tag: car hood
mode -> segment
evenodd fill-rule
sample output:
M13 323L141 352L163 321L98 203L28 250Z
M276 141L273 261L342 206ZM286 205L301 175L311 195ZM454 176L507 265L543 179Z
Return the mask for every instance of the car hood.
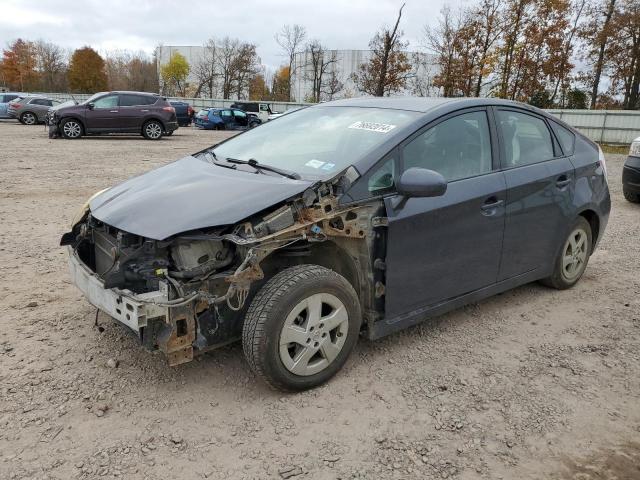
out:
M69 100L49 108L49 111L57 111L71 107L75 107L77 106L76 102L72 100Z
M121 230L155 240L163 240L173 235L192 230L233 224L302 192L313 184L309 181L295 180L220 167L192 156L188 156L170 164L124 182L99 194L90 201L90 209L93 216L103 222Z

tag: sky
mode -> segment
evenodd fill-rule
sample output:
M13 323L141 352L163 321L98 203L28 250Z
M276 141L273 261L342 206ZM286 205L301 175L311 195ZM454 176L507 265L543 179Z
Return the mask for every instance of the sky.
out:
M297 23L306 27L309 39L319 39L328 49L367 49L369 40L380 27L394 22L402 0L242 0L238 1L196 0L73 0L0 0L0 47L4 48L10 42L18 37L31 40L43 39L71 49L88 45L101 52L112 49L143 50L150 54L156 45L200 45L213 36L221 38L227 35L255 44L263 63L272 70L284 62L273 35L285 24ZM464 0L406 0L401 26L410 45L409 50L419 50L423 44L423 29L426 24L434 25L443 5L447 4L456 9Z

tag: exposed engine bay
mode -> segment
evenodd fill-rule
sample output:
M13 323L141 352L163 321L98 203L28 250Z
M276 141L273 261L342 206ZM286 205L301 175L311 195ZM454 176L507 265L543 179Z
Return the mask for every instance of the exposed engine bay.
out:
M284 268L301 263L318 264L336 270L351 282L360 296L365 326L382 316L384 309L384 258L386 235L386 220L383 201L339 206L338 199L346 180L346 174L332 182L318 183L298 196L255 215L235 225L189 231L161 240L154 240L120 230L99 220L88 210L71 231L63 236L61 243L70 248L70 263L79 262L90 278L82 280L77 265L71 265L75 283L83 290L91 302L137 332L142 344L151 350L161 350L167 355L170 366L190 361L194 355L239 339L242 331L243 314L255 292L265 280ZM94 283L80 284L96 281L112 296L109 300L103 298Z

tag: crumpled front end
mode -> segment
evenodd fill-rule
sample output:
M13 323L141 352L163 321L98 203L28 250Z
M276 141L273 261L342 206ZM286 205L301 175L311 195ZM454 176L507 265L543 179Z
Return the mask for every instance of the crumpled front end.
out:
M61 244L68 245L71 278L92 304L135 332L143 345L151 350L159 350L165 353L171 366L190 361L194 355L240 339L244 312L256 290L265 278L282 268L301 262L337 262L339 257L357 263L351 270L353 283L359 286L364 305L372 312L384 294L372 271L373 240L381 235L374 233L376 215L381 204L340 207L337 200L337 185L319 184L300 195L234 225L200 229L178 234L162 240L147 238L118 229L95 218L88 209L71 231L63 236ZM335 264L334 269L342 268L342 264Z

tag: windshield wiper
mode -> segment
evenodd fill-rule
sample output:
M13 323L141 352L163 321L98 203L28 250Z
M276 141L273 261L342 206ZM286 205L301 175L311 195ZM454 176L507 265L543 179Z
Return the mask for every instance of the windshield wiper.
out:
M229 163L236 164L245 164L250 166L258 170L269 171L291 179L295 179L297 180L301 178L299 174L295 172L267 165L261 164L255 159L243 160L228 157L224 159Z

